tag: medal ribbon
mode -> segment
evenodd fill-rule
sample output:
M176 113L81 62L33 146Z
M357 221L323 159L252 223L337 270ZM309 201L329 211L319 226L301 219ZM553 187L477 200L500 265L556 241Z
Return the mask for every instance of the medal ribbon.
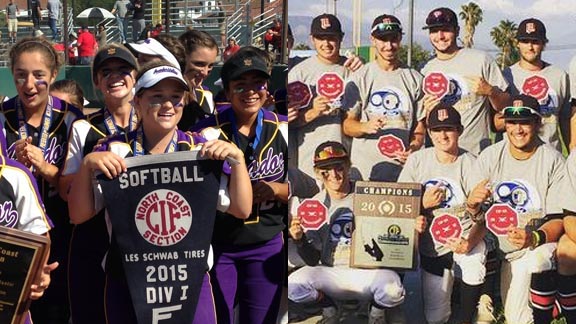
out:
M133 147L133 156L141 156L145 155L144 144L145 140L145 136L143 131L143 127L139 127L137 130L137 136L134 142ZM165 149L164 153L171 153L176 151L177 141L177 130L174 130L173 136L170 142Z
M48 141L49 133L50 125L51 127L53 108L53 100L52 96L48 96L48 103L44 112L41 127L39 143L38 147L42 150L43 154L45 153ZM19 139L27 139L28 135L27 125L21 101L17 97L16 101L17 105L17 110L19 126Z
M124 133L124 131L119 130L119 128L115 123L112 115L107 108L104 111L104 118L106 128L108 132L108 134L113 135L117 133L121 133L120 134ZM134 113L134 109L132 106L130 113L130 117L129 132L136 128L138 120L136 114Z
M255 138L252 144L250 145L252 149L252 155L254 155L256 151L256 147L257 147L261 139L261 135L263 126L263 117L264 113L262 109L259 109L257 117L257 121L255 133ZM233 136L233 139L237 146L240 147L239 141L239 137L237 125L236 118L233 112L229 112L231 113L231 120Z

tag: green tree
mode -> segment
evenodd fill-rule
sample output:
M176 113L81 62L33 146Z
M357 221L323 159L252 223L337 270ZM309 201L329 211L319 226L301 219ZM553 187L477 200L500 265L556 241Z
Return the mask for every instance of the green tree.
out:
M425 64L427 62L431 59L432 55L430 51L425 50L419 43L413 43L412 54L412 66L418 70L420 70ZM407 63L408 45L402 45L398 52L398 56L402 62Z
M467 3L469 4L462 5L461 10L459 14L460 18L465 21L465 32L463 42L464 47L471 48L474 44L474 39L475 29L478 25L483 19L483 12L481 8L474 2Z
M502 69L515 63L519 59L519 54L516 45L516 39L515 39L518 27L513 21L507 20L501 20L499 25L493 28L490 33L493 43L500 49L500 53L497 56L497 61Z

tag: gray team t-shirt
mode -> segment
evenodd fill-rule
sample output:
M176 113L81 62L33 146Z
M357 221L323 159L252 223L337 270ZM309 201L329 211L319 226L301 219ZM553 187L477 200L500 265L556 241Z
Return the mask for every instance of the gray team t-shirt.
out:
M509 91L512 95L523 94L529 95L537 99L540 104L540 112L543 116L543 126L540 130L539 135L544 142L549 143L558 150L561 151L560 135L558 129L559 120L570 118L570 97L568 87L568 75L562 70L546 63L545 67L539 71L529 71L520 67L519 62L504 70L503 73L510 85Z
M433 209L430 214L425 214L427 221L427 227L424 233L420 236L419 245L419 251L424 255L431 257L440 256L451 252L451 250L433 241L430 231L430 226L434 217L445 214L449 214L459 218L463 230L462 237L467 238L473 223L469 216L465 216L465 205L468 193L472 187L469 181L472 172L476 172L473 168L475 161L475 157L470 153L460 150L458 157L454 162L445 164L439 162L434 148L430 147L416 152L409 156L403 169L399 177L398 182L415 182L423 184L425 187L432 186L440 186L445 192L444 199L438 207Z
M565 166L564 159L561 154L548 144L540 144L534 154L527 160L514 159L509 151L510 142L502 141L485 149L477 159L474 172L471 180L472 187L484 179L488 179L492 192L492 199L494 203L506 204L517 212L518 218L518 228L525 228L531 230L537 229L541 224L537 221L547 214L556 214L562 212L563 198L562 190L566 187ZM513 259L521 256L522 252L513 254L518 248L509 243L506 236L498 236L500 250L506 254L506 258Z
M455 56L448 60L441 60L435 58L428 62L421 71L425 76L425 83L428 75L433 72L442 73L449 81L449 91L443 98L443 102L454 106L461 115L464 130L459 140L460 146L469 152L477 154L484 148L490 144L489 135L489 111L491 107L488 98L470 92L470 83L466 78L473 77L482 77L490 84L504 91L509 87L495 61L487 53L473 49L461 48Z
M322 240L313 236L322 234L318 231L328 231L328 242L324 242L327 246L316 246L323 254L330 253L332 255L323 255L321 259L330 258L333 262L333 266L349 267L351 248L351 242L353 227L353 194L349 194L341 199L331 199L324 189L312 198L321 202L327 207L327 215L329 218L329 224L317 231L309 231L305 233L307 237L317 242L322 242Z
M384 71L379 67L377 62L373 61L352 74L347 81L343 101L342 109L355 115L360 122L368 122L371 118L382 117L386 118L386 125L376 134L352 139L351 159L353 167L357 169L364 180L381 181L395 181L399 173L401 164L390 156L385 147L391 141L390 136L394 136L403 141L404 148L408 149L411 132L415 126L419 112L417 103L423 97L422 86L422 75L415 70L408 68L399 68L393 71ZM392 171L396 168L397 172Z
M313 167L313 160L315 149L321 144L327 141L334 141L342 143L346 145L348 142L342 132L342 113L340 109L336 109L332 114L325 116L320 116L309 123L296 128L294 123L289 124L290 132L290 137L294 137L290 141L290 150L298 149L297 154L290 154L290 158L298 160L297 166L310 177L315 178ZM348 69L342 66L347 58L341 57L339 64L327 64L319 60L317 56L312 56L293 67L288 74L288 83L299 81L304 83L310 86L312 93L312 98L317 97L316 85L319 78L326 72L334 72L340 75L344 81L349 73ZM303 109L312 109L312 100L310 106Z

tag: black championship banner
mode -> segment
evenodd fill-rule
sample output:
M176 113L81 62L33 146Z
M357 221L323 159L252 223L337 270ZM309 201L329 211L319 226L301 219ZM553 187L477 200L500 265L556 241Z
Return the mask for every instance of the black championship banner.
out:
M189 323L193 320L204 275L207 269L207 261L216 211L220 177L222 166L222 162L211 160L199 160L196 152L187 151L167 154L142 156L126 159L128 171L111 181L101 174L97 177L102 187L106 206L130 291L137 319L140 324L159 323Z
M50 241L48 237L18 230L2 226L0 226L0 323L13 324L18 324L22 323L26 317L31 300L30 298L31 286L37 278L39 271L45 262L50 246Z
M421 184L417 183L402 183L357 181L355 186L354 203L354 219L355 227L352 239L352 250L350 263L351 267L364 268L381 268L414 269L416 265L416 243L415 218L420 214Z

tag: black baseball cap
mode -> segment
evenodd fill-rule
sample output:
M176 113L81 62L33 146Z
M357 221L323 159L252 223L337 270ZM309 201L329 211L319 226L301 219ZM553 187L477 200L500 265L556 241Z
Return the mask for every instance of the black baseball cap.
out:
M458 27L458 19L456 13L452 10L448 8L443 7L432 10L429 14L426 19L426 26L422 29L428 29L436 27L447 26L451 26Z
M458 111L454 107L447 105L441 104L436 107L430 112L428 117L427 122L428 129L447 128L451 128L462 129L461 117Z
M520 41L523 40L536 40L544 42L547 42L546 31L545 25L539 20L535 18L530 18L522 21L519 26L517 32L516 39Z
M94 80L96 75L98 71L107 60L114 59L119 59L124 61L130 65L137 70L138 66L137 60L127 48L121 45L117 46L112 45L104 48L99 51L94 58L92 68L92 76Z
M341 143L334 141L328 141L319 145L316 149L314 155L314 168L325 168L332 165L339 164L344 162L349 161L349 156L345 148Z
M327 14L325 13L314 18L311 25L311 30L310 34L313 36L339 36L341 37L345 34L342 30L341 24L337 17L331 14Z
M257 71L267 78L271 78L269 74L266 61L264 59L253 52L243 51L234 55L225 62L221 71L221 77L223 84L227 85L232 80L236 80L243 74L250 71Z
M371 29L371 35L376 38L380 38L392 34L402 34L402 26L400 22L396 17L391 15L383 14L374 19Z
M512 105L505 108L502 110L504 121L513 120L532 120L530 119L540 120L542 116L539 112L540 106L538 102L534 97L523 94L511 96Z

